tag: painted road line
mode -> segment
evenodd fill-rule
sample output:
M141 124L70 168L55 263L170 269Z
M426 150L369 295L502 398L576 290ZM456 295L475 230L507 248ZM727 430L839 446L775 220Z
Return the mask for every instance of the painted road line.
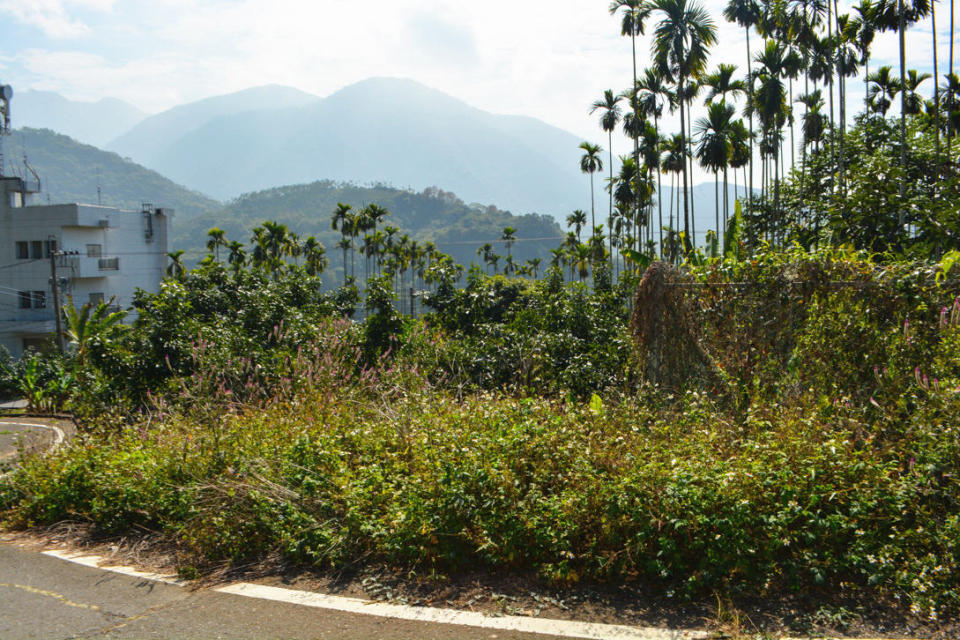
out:
M65 437L63 432L60 428L55 426L32 423L26 423L7 421L0 421L0 425L17 426L43 429L53 431L54 435L54 442L49 451L55 451L63 442Z
M710 632L661 629L516 616L494 616L481 613L438 608L390 604L247 583L238 583L213 589L223 593L359 614L429 623L455 625L565 637L604 640L691 640L710 637Z
M47 454L55 451L61 446L65 439L64 433L60 428L56 426L31 423L27 423L8 421L0 421L0 426L17 426L22 427L35 428L52 431L54 435L54 443L43 453ZM0 474L0 481L13 473L13 471ZM16 452L12 454L4 457L3 460L5 461L16 456Z
M713 636L709 631L676 630L514 616L496 616L480 613L438 608L392 604L247 583L236 583L211 589L221 593L297 605L372 616L427 623L455 625L593 640L696 640ZM100 556L56 550L42 551L46 555L85 566L128 576L184 587L189 584L173 575L141 571L129 566L109 564L109 560Z
M185 586L189 584L175 575L141 571L132 567L121 565L111 564L109 559L99 556L56 550L48 550L40 552L46 555L85 566L141 579L154 581L177 586Z

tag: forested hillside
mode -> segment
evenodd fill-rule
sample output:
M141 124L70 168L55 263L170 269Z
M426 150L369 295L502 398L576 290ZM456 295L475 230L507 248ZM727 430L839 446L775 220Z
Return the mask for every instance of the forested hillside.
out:
M514 227L517 240L512 247L513 258L518 264L533 258L548 259L550 250L558 245L564 233L550 216L531 214L518 216L493 206L465 203L454 194L434 187L418 192L377 185L361 186L327 180L300 185L284 186L245 195L222 208L190 219L181 218L175 221L172 248L185 250L187 262L195 262L205 254L206 232L213 227L223 228L228 239L248 243L251 228L267 220L280 222L302 237L312 235L325 245L331 265L324 277L330 285L342 281L343 259L337 245L342 236L331 228L331 214L340 201L359 209L368 204L377 204L391 213L383 223L416 240L434 242L439 250L449 254L466 267L473 261L483 264L476 252L484 243L491 243L499 253L506 253L499 240L505 226Z
M77 141L47 129L23 128L15 131L5 143L4 149L7 160L6 173L11 174L11 164L21 174L25 172L22 161L24 153L41 178L42 190L38 202L69 202L98 203L98 184L101 190L99 201L103 204L128 209L139 209L142 202L150 202L156 205L175 209L177 218L182 220L221 206L218 202L175 183L161 175L120 156Z

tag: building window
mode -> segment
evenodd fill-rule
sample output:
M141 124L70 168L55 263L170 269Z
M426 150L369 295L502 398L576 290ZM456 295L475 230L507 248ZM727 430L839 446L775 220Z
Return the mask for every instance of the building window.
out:
M89 304L92 306L96 306L104 301L104 293L100 292L95 293L89 293Z
M16 255L17 259L29 259L29 243L25 241L16 241Z
M33 308L37 309L41 309L46 308L46 291L33 291L32 296Z
M31 293L28 291L18 291L19 307L21 309L28 309L32 307Z
M87 257L95 257L100 258L102 255L102 245L98 244L86 244Z
M36 259L43 259L43 241L31 241L30 245L31 247L31 258Z

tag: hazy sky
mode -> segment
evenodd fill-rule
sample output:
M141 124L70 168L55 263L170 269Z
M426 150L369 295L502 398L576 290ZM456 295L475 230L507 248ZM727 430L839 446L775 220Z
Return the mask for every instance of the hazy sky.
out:
M604 89L628 87L631 70L629 38L619 36L619 21L608 14L608 0L487 0L476 2L445 0L179 0L0 0L0 80L18 89L54 90L72 99L93 100L109 96L121 98L151 113L185 102L268 83L285 84L322 96L369 76L406 76L492 112L530 115L605 145L606 140L586 111ZM720 45L713 50L711 68L721 61L745 65L742 30L723 21L720 11L726 0L705 1L720 29ZM931 39L929 21L911 29L908 40L908 64L926 70L930 65ZM882 34L875 43L871 68L896 62L896 37ZM949 3L937 5L942 74L946 69ZM649 38L638 40L638 66L643 67L649 58ZM862 97L862 83L851 83L851 98ZM626 152L626 142L615 142L615 152Z

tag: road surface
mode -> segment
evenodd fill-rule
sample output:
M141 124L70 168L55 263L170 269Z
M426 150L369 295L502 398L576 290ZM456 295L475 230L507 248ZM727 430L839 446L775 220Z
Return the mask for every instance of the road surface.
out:
M225 593L224 590L242 591L246 584L200 589L95 568L6 544L0 544L0 638L8 640L88 638L129 639L273 639L293 640L306 639L473 640L546 640L575 637L643 638L647 640L689 640L707 635L641 629L624 635L623 628L608 627L607 633L598 624L591 634L578 634L575 623L558 623L555 633L522 633L501 629L426 622L347 612Z

